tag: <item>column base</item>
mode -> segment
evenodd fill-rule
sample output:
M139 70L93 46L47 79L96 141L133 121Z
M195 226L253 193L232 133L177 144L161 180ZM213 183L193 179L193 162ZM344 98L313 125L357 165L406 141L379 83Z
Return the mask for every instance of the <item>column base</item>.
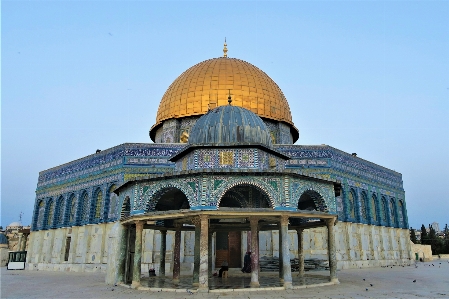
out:
M331 278L330 281L331 282L335 284L340 284L340 283L338 279L339 278Z
M178 278L174 278L171 280L175 283L179 283L180 279Z
M284 288L287 289L292 289L293 288L292 283L293 282L284 282Z
M260 283L259 282L255 282L251 281L250 283L250 287L255 287L253 288L260 287Z
M139 282L135 281L132 281L131 288L137 289L137 288L141 286L140 280Z

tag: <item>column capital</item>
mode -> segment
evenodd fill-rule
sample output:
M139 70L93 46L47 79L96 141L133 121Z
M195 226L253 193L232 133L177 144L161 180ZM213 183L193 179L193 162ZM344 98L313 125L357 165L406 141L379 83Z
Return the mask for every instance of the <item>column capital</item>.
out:
M336 219L334 218L327 218L329 219L325 219L326 225L329 226L335 226Z
M165 229L160 229L160 231L159 229L160 233L164 235L165 234L166 235L167 234L167 230Z
M138 228L143 228L143 226L145 222L146 221L140 220L136 220L135 222L136 226L136 230Z
M191 220L192 224L196 226L194 227L199 227L201 223L201 219L200 216L194 216L196 217L192 217Z
M280 224L283 225L288 225L289 220L289 216L287 215L281 215L280 218Z

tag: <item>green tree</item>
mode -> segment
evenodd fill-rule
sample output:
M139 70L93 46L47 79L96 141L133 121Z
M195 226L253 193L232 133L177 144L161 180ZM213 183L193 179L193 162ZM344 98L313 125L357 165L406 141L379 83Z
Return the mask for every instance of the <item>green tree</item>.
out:
M428 244L428 240L427 231L424 225L425 224L422 224L421 231L421 244Z
M441 253L448 254L449 254L449 229L447 224L446 223L444 230L443 229L444 235L444 245L443 252Z
M418 243L416 238L415 229L411 228L410 229L410 240L415 244L417 244Z

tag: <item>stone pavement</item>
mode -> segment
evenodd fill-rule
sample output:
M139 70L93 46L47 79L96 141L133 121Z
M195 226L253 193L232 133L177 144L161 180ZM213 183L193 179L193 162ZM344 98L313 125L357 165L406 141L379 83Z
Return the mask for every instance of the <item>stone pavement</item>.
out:
M4 267L1 268L1 298L115 298L193 298L267 298L271 299L292 298L449 298L449 263L447 259L424 263L418 263L418 269L413 266L397 266L385 268L373 268L342 270L337 273L341 284L328 286L282 291L258 291L248 292L225 290L220 293L196 293L190 294L186 289L179 292L155 292L135 290L118 286L112 286L104 284L104 274L96 273L62 272L8 270Z

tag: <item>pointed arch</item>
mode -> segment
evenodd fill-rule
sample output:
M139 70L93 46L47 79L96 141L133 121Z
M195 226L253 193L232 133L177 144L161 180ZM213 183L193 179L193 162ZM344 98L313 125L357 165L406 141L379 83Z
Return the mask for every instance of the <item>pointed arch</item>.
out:
M389 202L390 214L390 226L396 226L396 206L395 199L393 198L391 198Z
M79 205L80 213L78 213L78 217L80 224L83 223L88 223L89 221L90 212L89 197L87 191L83 191L81 197L80 203Z
M269 196L264 190L254 185L246 184L240 184L228 189L217 201L217 208L222 207L247 208L272 208L275 206L270 205L270 201Z
M47 229L51 227L53 223L54 209L54 201L51 197L47 203L48 209L47 207L46 218L46 222L45 226Z
M363 222L367 220L368 218L367 207L367 203L368 199L366 191L362 191L361 193L360 200L361 220L363 220L360 222Z
M262 181L258 180L248 180L238 178L240 179L234 179L227 183L228 184L224 184L221 188L217 190L215 194L215 198L217 198L216 207L220 207L220 202L224 195L231 189L237 186L245 186L243 185L251 186L257 189L268 197L268 201L270 208L274 208L276 206L275 195L273 195L278 193L268 184Z
M95 201L93 212L93 217L95 220L97 222L103 218L102 212L103 204L103 194L101 189L99 188L97 188L94 195Z
M67 209L68 214L67 221L68 223L66 224L75 224L76 218L76 197L74 194L70 194L72 195L69 195L69 199L67 207L68 211Z
M349 207L348 205L349 216L353 219L357 218L356 217L356 212L355 214L356 208L355 204L356 202L356 195L354 189L351 188L348 194L348 201Z
M105 219L112 219L116 217L117 213L118 197L116 193L114 192L118 185L112 184L108 189L105 201Z
M182 182L176 181L171 181L159 182L155 184L141 187L142 193L142 198L143 204L142 209L146 211L154 211L155 207L161 196L173 189L177 189L185 196L187 200L187 205L189 209L196 202L194 190L188 185ZM140 206L140 203L136 205ZM136 207L133 208L136 209Z
M59 197L56 202L55 213L55 226L58 227L62 226L64 223L64 198L61 194Z
M315 190L312 190L308 189L310 190L305 190L301 195L298 201L298 207L297 205L298 210L306 210L310 211L314 210L324 212L328 212L328 208L321 194Z
M45 207L45 202L44 200L40 200L38 204L38 211L37 224L37 228L39 229L43 229L44 225Z
M385 197L383 195L381 198L381 221L386 222L387 220L387 201Z
M377 212L377 198L375 194L372 194L371 201L371 215L374 222L376 222L378 221Z

